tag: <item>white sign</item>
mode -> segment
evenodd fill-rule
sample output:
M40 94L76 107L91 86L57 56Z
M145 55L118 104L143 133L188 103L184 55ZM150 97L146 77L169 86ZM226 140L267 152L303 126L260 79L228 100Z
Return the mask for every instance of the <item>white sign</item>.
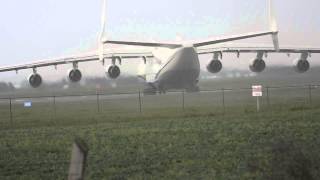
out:
M31 107L32 107L32 102L28 101L29 102L24 102L24 107L28 107L26 108Z
M261 97L263 95L262 90L262 86L260 85L254 85L256 86L252 86L252 96L255 97Z

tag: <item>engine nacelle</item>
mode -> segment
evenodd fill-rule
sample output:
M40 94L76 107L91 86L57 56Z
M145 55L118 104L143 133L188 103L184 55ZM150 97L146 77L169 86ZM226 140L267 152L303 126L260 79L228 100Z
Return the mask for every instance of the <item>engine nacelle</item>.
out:
M264 60L262 59L254 59L252 63L251 63L249 67L251 71L256 73L260 73L264 71L266 67L266 64Z
M32 73L29 77L29 84L34 88L38 88L42 83L42 78L39 74L35 73L33 75Z
M107 68L107 72L106 73L109 78L114 79L118 78L120 76L121 72L120 68L116 65L112 65Z
M71 69L70 71L69 69L68 77L71 82L79 82L82 78L82 74L80 70L78 69Z
M207 70L212 73L218 73L222 70L223 66L221 61L219 60L212 60L207 66Z
M307 72L310 68L310 64L308 60L305 60L299 59L295 61L294 62L294 67L295 71L299 73L303 73Z

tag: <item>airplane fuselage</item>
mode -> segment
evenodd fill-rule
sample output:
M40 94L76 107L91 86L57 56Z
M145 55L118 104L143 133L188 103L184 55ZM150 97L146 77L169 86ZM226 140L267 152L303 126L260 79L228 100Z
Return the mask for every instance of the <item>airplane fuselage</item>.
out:
M156 76L156 86L159 92L164 92L173 89L184 89L188 91L198 91L198 87L197 85L199 77L200 71L200 67L199 58L197 52L195 48L191 46L190 47L186 46L188 47L183 47L176 50L174 54L170 57L165 65L159 71Z

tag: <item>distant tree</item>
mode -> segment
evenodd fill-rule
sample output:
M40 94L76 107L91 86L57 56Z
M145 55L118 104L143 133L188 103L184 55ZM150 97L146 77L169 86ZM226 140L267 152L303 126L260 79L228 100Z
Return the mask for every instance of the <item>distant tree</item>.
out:
M8 86L10 91L14 91L15 89L14 85L10 82L9 81Z
M13 91L15 89L12 83L10 83L0 82L0 91L3 92Z
M0 91L6 91L7 87L6 88L6 83L2 82L0 82Z

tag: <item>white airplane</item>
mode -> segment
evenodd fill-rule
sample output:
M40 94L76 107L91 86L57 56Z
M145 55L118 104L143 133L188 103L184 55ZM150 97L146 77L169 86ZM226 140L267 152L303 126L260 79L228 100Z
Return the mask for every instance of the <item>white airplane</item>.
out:
M266 64L263 58L269 53L298 53L302 56L295 61L295 69L301 73L308 71L310 67L308 60L312 53L320 53L320 49L294 48L287 48L283 49L279 48L277 23L272 8L272 1L268 0L269 6L269 30L261 32L256 32L220 38L205 40L207 41L197 41L190 43L185 43L181 42L177 43L147 42L117 41L104 38L106 21L106 0L103 3L101 30L98 41L99 47L97 51L89 55L81 56L74 56L50 60L46 60L28 64L5 67L0 67L0 72L11 71L18 71L24 69L33 69L33 73L29 76L29 82L32 87L37 88L42 84L42 77L37 72L37 68L48 66L57 66L63 64L72 64L74 68L68 72L70 82L80 82L82 75L78 67L78 63L93 61L100 61L104 67L106 60L111 60L111 65L106 68L106 73L109 78L115 79L119 76L121 71L117 63L121 65L123 59L141 58L146 63L147 59L154 60L161 58L157 55L156 50L148 52L139 50L132 52L125 50L122 52L109 50L105 52L105 45L112 44L134 46L139 46L156 48L164 48L172 50L171 56L161 60L168 63L163 65L157 73L153 81L147 82L145 92L153 94L157 92L163 93L171 89L183 89L190 92L199 91L197 84L199 80L200 68L199 55L204 54L213 54L213 60L207 65L207 70L212 73L217 73L221 71L222 67L221 59L224 53L234 53L239 57L241 53L256 53L257 55L250 65L250 70L257 73L261 72L266 68ZM228 47L218 46L214 48L206 47L209 45L214 45L239 40L252 38L267 35L271 35L274 47L265 48L257 47Z

